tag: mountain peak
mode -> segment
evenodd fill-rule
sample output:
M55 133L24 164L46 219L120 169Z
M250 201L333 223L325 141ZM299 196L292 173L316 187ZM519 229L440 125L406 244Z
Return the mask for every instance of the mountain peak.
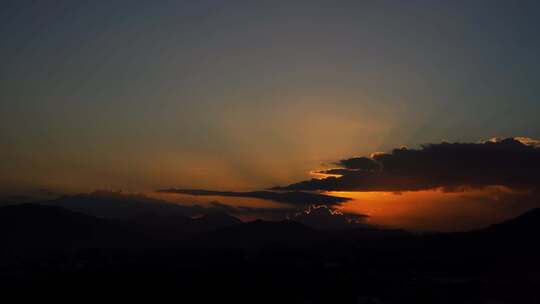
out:
M232 226L233 225L242 223L242 221L235 217L225 212L217 211L218 212L213 212L206 214L201 217L196 220L198 220L210 225L218 227Z

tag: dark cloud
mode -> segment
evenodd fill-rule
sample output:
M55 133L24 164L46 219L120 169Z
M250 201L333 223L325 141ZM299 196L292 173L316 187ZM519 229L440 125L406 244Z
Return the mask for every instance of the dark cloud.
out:
M423 145L420 149L411 149L403 148L395 149L390 153L381 153L375 154L370 157L356 157L339 161L340 168L322 171L318 173L337 175L319 179L313 179L281 187L276 187L271 190L289 191L295 190L360 191L404 191L430 189L441 187L451 189L463 187L481 187L491 185L502 185L514 188L535 189L540 182L540 150L538 141L526 138L506 138L477 143L444 143Z
M336 164L348 169L354 169L368 171L372 171L379 170L381 166L381 164L373 159L372 158L364 157L357 157L355 158L345 159L337 162Z
M263 199L278 202L297 207L304 208L314 204L318 204L332 206L340 204L350 200L350 198L341 197L309 192L297 191L282 192L270 191L255 191L245 192L223 191L218 191L194 189L177 189L173 188L171 189L166 189L158 190L158 192L165 193L173 193L200 196L213 196L236 197L241 197Z

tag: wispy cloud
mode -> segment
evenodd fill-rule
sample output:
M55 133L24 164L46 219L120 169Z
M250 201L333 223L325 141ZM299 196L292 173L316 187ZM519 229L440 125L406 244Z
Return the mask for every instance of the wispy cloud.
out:
M252 191L246 192L224 191L219 191L196 189L182 189L172 188L170 189L163 189L156 191L162 193L172 193L199 196L213 196L236 197L243 197L270 200L300 208L305 208L311 205L316 204L331 206L338 205L350 200L350 198L329 195L318 193L299 191L275 192L277 191Z

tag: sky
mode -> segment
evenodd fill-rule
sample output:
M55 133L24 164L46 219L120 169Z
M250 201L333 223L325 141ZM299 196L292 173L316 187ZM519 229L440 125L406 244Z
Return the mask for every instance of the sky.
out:
M143 192L173 187L244 191L287 185L311 178L310 173L344 158L388 151L401 146L417 148L422 144L445 141L474 143L496 137L540 138L540 127L537 116L540 111L538 78L540 45L540 3L536 1L293 1L63 1L7 1L0 3L0 56L2 63L0 77L0 180L3 190L33 188L75 192L99 189L120 189Z

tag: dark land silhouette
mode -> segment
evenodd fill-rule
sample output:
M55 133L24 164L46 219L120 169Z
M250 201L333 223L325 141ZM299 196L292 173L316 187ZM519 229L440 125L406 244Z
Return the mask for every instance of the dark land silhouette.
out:
M63 297L120 297L124 299L170 299L182 302L192 302L321 303L491 303L539 303L540 271L538 233L540 229L540 209L534 209L514 219L482 229L468 232L420 234L399 230L388 230L365 225L326 229L322 226L315 228L303 219L296 220L243 222L223 212L211 211L200 217L154 212L144 208L125 217L105 218L66 209L50 202L7 205L0 208L0 287L6 295L12 293L20 296L47 294Z

